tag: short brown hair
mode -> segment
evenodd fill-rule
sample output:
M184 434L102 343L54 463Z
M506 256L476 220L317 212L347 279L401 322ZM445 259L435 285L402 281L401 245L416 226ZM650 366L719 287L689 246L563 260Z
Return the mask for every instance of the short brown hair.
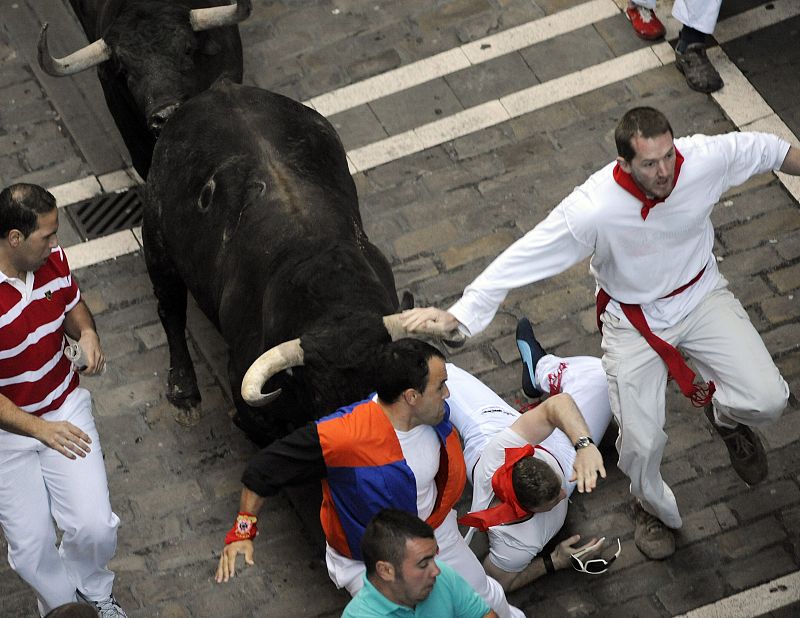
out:
M512 485L518 501L523 508L530 511L552 501L559 495L561 488L561 481L551 467L543 461L532 456L522 458L515 464L512 473Z
M632 161L636 154L632 144L632 139L637 136L648 138L656 137L668 132L674 137L674 133L668 120L662 112L652 107L637 107L626 112L615 130L615 139L618 155L628 162Z
M383 509L376 514L367 525L360 544L367 575L375 574L377 561L387 561L398 569L405 558L407 541L418 538L429 539L435 539L433 528L415 515L407 512L395 509Z

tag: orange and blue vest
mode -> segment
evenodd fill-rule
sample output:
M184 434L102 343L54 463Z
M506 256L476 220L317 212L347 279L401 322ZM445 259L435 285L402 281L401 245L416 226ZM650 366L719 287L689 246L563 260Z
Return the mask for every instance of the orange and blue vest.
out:
M394 428L378 404L370 399L339 409L334 413L317 421L317 429L328 476L322 480L323 499L320 514L321 522L328 544L341 554L352 559L361 560L360 542L367 524L373 516L383 508L393 508L417 514L416 479L405 459ZM439 469L435 477L437 496L433 511L425 521L434 528L440 525L462 494L466 478L465 464L457 431L450 421L449 409L446 403L444 421L433 427L441 442Z

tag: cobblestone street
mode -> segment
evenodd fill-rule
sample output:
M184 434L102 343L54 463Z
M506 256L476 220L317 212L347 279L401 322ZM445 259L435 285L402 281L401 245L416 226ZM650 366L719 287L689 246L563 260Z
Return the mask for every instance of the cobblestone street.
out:
M476 130L425 142L424 126L544 83L570 84L576 72L647 53L651 44L637 38L615 2L568 0L254 0L253 15L240 26L245 52L245 82L313 104L333 122L350 157L367 235L391 261L399 292L411 291L418 305L449 306L498 253L529 230L590 173L617 156L612 131L627 108L649 104L667 113L678 136L696 133L717 134L762 124L761 115L742 123L726 97L731 80L718 98L691 91L672 61L632 71L597 88L560 99ZM337 617L350 597L329 582L314 488L302 488L268 500L260 519L254 567L243 568L232 582L218 586L212 579L219 553L238 506L241 471L257 448L232 424L226 345L193 303L187 330L203 399L197 419L179 413L165 400L168 350L140 249L74 269L85 299L94 314L108 360L107 373L81 381L92 392L114 509L122 521L115 560L115 595L131 618ZM667 396L667 446L662 471L677 497L685 521L674 557L650 562L635 548L627 478L617 468L612 434L602 444L609 476L594 494L574 495L562 537L574 534L622 539L622 554L608 573L595 577L564 570L508 596L530 616L677 616L800 570L800 406L793 394L781 420L762 431L771 470L766 481L750 489L731 469L726 448L703 416L670 384ZM60 80L44 75L34 61L40 21L49 21L53 55L63 55L85 43L78 25L60 0L0 0L0 186L21 181L57 187L88 176L108 191L134 182L127 152L109 116L94 71ZM800 391L800 215L796 192L774 174L764 174L725 195L714 211L718 266L755 324L794 394ZM512 404L528 402L520 388L521 366L513 335L518 317L528 315L542 344L556 355L602 354L595 322L595 283L585 262L556 277L511 293L488 330L449 355L449 360L477 375ZM736 0L723 2L716 50L786 126L796 147L800 128L800 11L793 1ZM387 94L338 109L324 95L531 22L592 8L584 26L546 34L540 41ZM0 617L37 617L33 591L0 559ZM374 146L394 137L396 145L415 131L424 147L379 163ZM64 216L59 242L67 248L82 243L77 231ZM753 613L787 618L800 612L796 598L793 606ZM753 26L777 11L790 15L764 27ZM659 15L666 19L672 2L659 2ZM670 19L667 37L674 37L678 26Z

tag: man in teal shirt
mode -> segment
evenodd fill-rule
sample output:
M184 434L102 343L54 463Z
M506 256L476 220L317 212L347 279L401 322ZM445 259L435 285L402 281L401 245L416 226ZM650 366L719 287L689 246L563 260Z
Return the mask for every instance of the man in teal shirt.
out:
M434 561L438 548L433 529L413 514L391 509L384 509L375 516L367 526L361 542L361 549L365 565L364 586L345 608L342 618L413 617L448 618L496 618L496 614L462 577L444 563Z

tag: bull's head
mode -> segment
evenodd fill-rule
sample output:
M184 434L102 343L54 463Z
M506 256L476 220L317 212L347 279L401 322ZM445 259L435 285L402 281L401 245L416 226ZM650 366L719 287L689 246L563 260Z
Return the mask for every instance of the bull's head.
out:
M221 48L211 39L197 34L211 29L235 25L247 18L252 10L251 0L239 0L234 5L197 9L190 9L177 3L165 2L161 0L143 0L139 2L131 2L122 9L103 37L81 49L61 58L52 57L48 47L47 36L48 23L43 25L38 44L38 60L42 69L52 76L68 76L112 60L116 72L123 73L127 87L145 118L148 128L156 135L169 117L183 101L203 89L200 85L195 60L196 54L215 55Z
M281 388L269 393L262 393L262 389L269 379L281 371L304 364L304 354L299 338L279 344L263 353L250 367L243 378L241 388L241 394L246 403L256 407L265 406L277 398L281 392ZM445 339L448 344L453 346L463 345L464 337L459 331L449 332L443 332L432 325L425 325L411 332L401 325L399 313L383 317L384 326L393 340L406 336L426 335Z

